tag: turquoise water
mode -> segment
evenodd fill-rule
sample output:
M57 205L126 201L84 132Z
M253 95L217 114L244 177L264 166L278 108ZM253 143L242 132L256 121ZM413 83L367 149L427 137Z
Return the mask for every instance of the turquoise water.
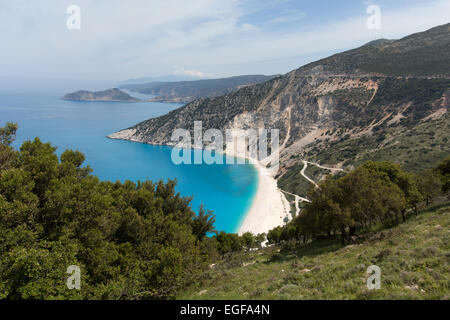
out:
M184 196L193 196L192 207L196 211L201 203L209 210L213 210L216 216L216 229L231 232L236 232L252 202L257 186L257 171L252 165L174 165L171 160L171 147L158 146L108 139L106 135L150 118L162 115L181 106L177 104L149 103L81 102L64 101L60 99L63 93L50 94L44 93L22 94L10 94L0 93L0 127L7 121L18 122L19 126L15 147L20 146L23 141L33 139L37 136L44 142L50 142L58 148L58 155L66 149L77 149L85 154L87 164L93 168L93 173L103 180L120 181L130 180L134 181L141 180L177 179L178 185L177 190Z

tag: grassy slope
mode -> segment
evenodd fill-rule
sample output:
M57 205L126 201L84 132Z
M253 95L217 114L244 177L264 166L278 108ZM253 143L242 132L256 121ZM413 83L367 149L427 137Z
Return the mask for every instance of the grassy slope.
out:
M326 240L286 253L279 253L276 247L267 248L245 254L237 254L229 261L221 263L205 273L203 280L181 293L178 298L183 299L435 299L450 298L449 284L450 276L449 260L450 256L450 204L426 210L411 218L405 223L390 229L382 230L362 244L343 247L336 241ZM381 290L368 290L366 286L366 268L373 263L381 268Z

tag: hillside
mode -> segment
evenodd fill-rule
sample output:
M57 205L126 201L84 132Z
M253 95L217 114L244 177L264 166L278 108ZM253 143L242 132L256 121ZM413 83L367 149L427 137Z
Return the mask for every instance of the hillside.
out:
M320 240L299 248L281 250L276 246L234 255L211 267L203 276L200 282L184 290L178 295L177 299L366 299L449 299L448 275L450 271L448 262L449 250L450 206L446 204L420 212L418 216L413 216L406 222L393 228L374 232L361 242L343 247L338 240ZM381 290L368 290L366 284L367 275L366 270L369 265L378 265L381 270Z
M448 35L450 31L450 24L445 25L436 27L426 31L414 34L398 40L394 40L380 39L369 43L359 48L335 55L309 64L299 69L298 72L308 74L312 69L316 72L320 70L325 73L330 75L335 74L357 74L372 73L393 76L423 77L450 76L450 57L448 53L450 49L450 41Z
M62 99L64 100L79 101L100 101L123 102L137 102L142 101L131 96L127 93L119 89L118 88L108 89L108 90L93 92L91 91L81 90L71 93L66 94Z
M150 119L112 136L152 144L172 144L171 135L175 128L186 128L192 131L194 121L202 121L203 129L216 128L222 131L229 128L276 128L280 130L281 153L280 158L279 184L282 189L302 195L306 192L308 185L299 174L304 159L342 168L352 167L368 160L386 160L395 161L413 171L418 171L443 158L450 153L450 146L447 142L450 135L448 113L450 90L450 23L398 40L382 40L369 43L359 48L341 53L304 66L287 74L257 85L249 86L222 96L196 100L159 118Z
M199 98L219 96L239 89L245 86L261 83L274 78L274 76L256 75L245 75L243 76L239 76L217 79L210 79L190 81L164 82L154 82L122 85L120 88L127 89L145 94L158 95L149 101L168 102L187 103Z

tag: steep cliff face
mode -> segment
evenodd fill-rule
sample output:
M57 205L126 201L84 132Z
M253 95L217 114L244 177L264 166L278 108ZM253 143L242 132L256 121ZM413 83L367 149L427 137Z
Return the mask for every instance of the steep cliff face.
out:
M243 88L238 91L219 97L196 100L161 117L144 121L129 129L110 136L153 144L173 144L171 137L173 131L178 128L193 130L194 121L202 121L203 130L214 128L223 131L227 129L280 129L281 158L280 183L287 183L295 179L302 159L306 158L341 167L355 164L396 145L405 146L397 138L418 135L414 130L428 124L440 129L439 135L449 135L448 114L450 87L450 24L394 41L378 41L307 65L282 76L260 84ZM431 153L434 157L450 151L446 142L439 141ZM412 149L413 145L399 151L405 153ZM424 144L432 144L431 140L425 139Z

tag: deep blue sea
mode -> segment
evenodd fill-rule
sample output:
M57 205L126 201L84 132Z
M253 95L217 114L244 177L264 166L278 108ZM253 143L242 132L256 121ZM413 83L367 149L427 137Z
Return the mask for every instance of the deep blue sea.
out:
M82 102L75 102L60 100L64 93L0 93L0 127L9 120L19 123L19 129L14 147L18 148L24 141L38 137L45 142L50 142L57 147L58 155L66 149L75 149L85 153L86 163L101 180L119 181L132 180L149 180L156 181L176 178L178 182L177 191L184 196L193 196L192 207L197 213L199 204L204 204L205 209L213 210L216 216L216 229L236 233L256 193L257 183L257 170L251 165L205 165L174 165L171 160L171 148L110 139L106 138L108 134L126 128L144 120L162 115L181 106L177 104L155 103Z

